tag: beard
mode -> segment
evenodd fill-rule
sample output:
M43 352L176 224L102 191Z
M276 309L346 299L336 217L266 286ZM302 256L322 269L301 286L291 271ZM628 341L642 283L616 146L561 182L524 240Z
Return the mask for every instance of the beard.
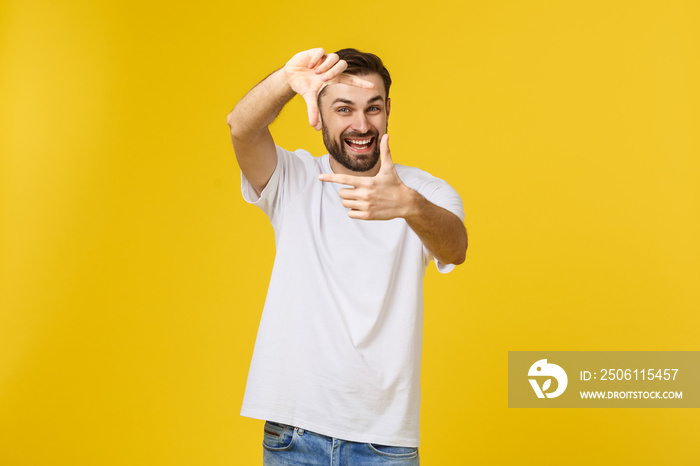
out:
M322 123L322 132L324 144L330 155L339 163L344 167L355 172L366 172L371 170L376 165L380 158L380 151L377 131L370 131L364 134L352 131L348 131L341 134L337 141L330 138L326 125ZM365 154L352 154L344 142L345 138L360 139L368 137L374 138L372 152Z

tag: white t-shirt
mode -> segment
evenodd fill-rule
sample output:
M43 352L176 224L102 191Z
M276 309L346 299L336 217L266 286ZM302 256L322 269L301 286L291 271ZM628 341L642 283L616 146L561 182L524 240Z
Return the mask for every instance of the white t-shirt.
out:
M316 158L302 149L293 153L277 147L277 167L261 195L257 195L246 179L242 176L242 190L245 200L260 207L269 217L275 232L276 256L250 368L241 415L288 424L325 435L351 441L410 447L419 445L420 373L423 315L423 276L432 256L403 218L384 221L363 221L349 218L338 194L343 185L317 180L320 173L332 173L328 155ZM447 183L419 169L395 164L397 172L404 183L432 202L454 213L463 221L464 213L460 196ZM450 272L454 266L436 262L442 273Z

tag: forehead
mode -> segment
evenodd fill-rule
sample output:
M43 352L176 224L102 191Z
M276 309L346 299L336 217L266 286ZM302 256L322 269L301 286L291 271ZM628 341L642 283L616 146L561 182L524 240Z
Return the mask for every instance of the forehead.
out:
M380 75L376 73L359 76L362 79L374 83L374 89L366 89L342 83L332 83L326 87L321 97L322 100L325 105L331 105L339 99L352 102L359 105L363 104L379 96L386 102L386 92L383 81Z

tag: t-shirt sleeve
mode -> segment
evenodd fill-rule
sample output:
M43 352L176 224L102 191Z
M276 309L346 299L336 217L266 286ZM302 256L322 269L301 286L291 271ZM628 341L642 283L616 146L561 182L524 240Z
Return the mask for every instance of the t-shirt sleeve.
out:
M279 220L284 203L303 187L311 175L304 161L313 160L312 155L302 149L292 152L276 146L277 162L276 167L268 183L259 196L241 171L241 188L243 197L245 201L257 206L266 213L274 227L279 224Z

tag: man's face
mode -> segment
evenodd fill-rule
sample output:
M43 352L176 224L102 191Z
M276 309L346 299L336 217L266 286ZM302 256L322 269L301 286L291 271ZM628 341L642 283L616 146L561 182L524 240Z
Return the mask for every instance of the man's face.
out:
M370 74L359 77L375 84L374 89L366 89L338 83L330 85L326 88L320 100L320 109L324 144L334 160L347 169L356 172L369 172L375 168L380 157L379 145L381 138L386 132L390 103L386 98L383 80L378 74Z

